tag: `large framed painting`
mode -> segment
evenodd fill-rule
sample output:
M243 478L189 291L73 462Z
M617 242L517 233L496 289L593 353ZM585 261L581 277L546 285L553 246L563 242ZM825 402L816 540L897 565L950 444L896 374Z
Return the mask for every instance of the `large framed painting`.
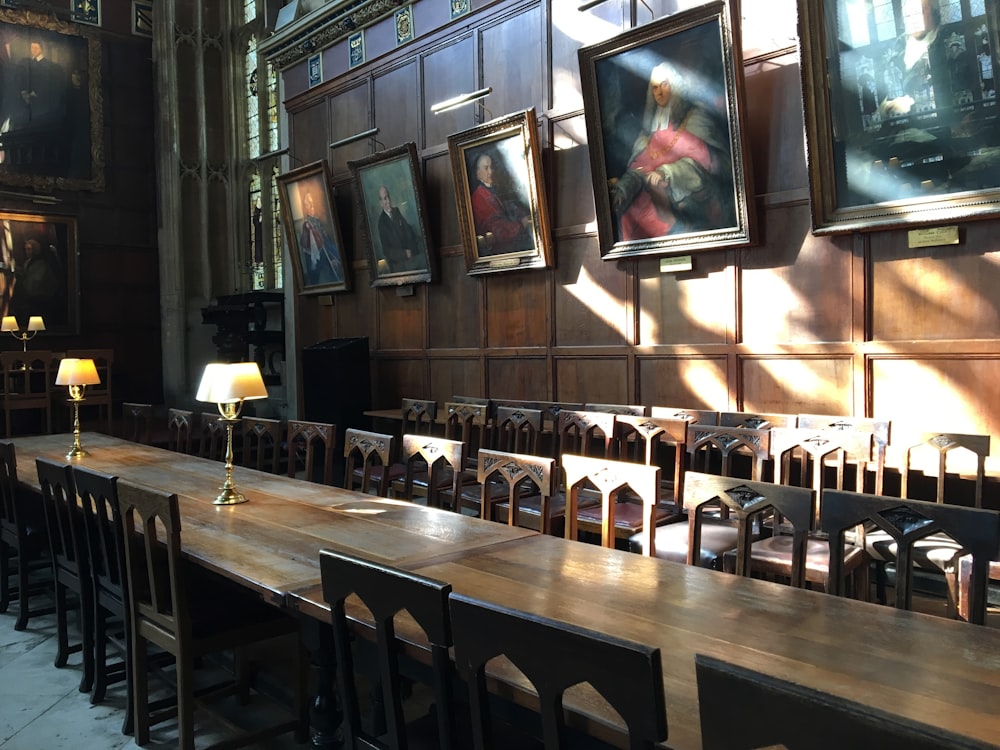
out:
M1000 62L1000 4L991 1L966 3L953 0L903 0L875 5L859 0L800 0L798 9L807 147L814 232L821 233L860 231L988 217L1000 211L1000 116L994 72Z
M538 143L537 124L534 110L530 109L493 120L465 131L449 136L448 141L455 186L458 215L468 273L474 275L522 269L549 268L552 264L548 216Z
M36 215L0 211L0 316L14 315L23 331L31 316L42 316L47 332L59 334L78 334L78 254L76 220L71 217Z
M738 31L730 2L711 2L627 31L612 39L578 50L601 251L604 260L748 245L756 240L752 174L745 129L743 67Z
M362 159L347 162L353 178L355 194L368 262L371 286L393 286L432 281L432 270L426 211L415 144L411 142Z
M32 10L0 8L0 184L49 191L55 190L104 190L103 103L101 83L101 46L97 36L79 25L59 20L51 15Z
M341 232L331 197L328 163L325 159L301 167L277 177L282 213L282 222L285 228L296 282L301 294L317 294L350 290L350 284Z

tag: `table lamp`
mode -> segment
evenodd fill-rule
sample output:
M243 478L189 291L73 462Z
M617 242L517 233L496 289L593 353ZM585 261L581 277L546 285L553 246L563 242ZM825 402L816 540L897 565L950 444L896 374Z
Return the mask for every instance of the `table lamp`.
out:
M72 404L74 412L73 425L74 441L71 450L65 455L69 460L87 455L81 446L80 439L79 405L84 401L86 385L100 384L100 379L93 359L64 358L60 362L56 378L55 384L68 386L69 400Z
M246 502L247 498L236 490L232 480L233 462L233 428L239 418L244 400L266 398L268 394L258 366L255 362L243 363L210 363L205 368L196 397L198 401L216 403L227 431L226 457L226 477L220 493L213 502L218 505L231 505Z
M46 331L43 316L30 316L28 322L27 328L22 332L20 328L15 316L9 315L3 317L0 323L0 331L10 332L13 337L22 341L23 347L23 352L26 353L26 347L27 341L34 337L38 331Z

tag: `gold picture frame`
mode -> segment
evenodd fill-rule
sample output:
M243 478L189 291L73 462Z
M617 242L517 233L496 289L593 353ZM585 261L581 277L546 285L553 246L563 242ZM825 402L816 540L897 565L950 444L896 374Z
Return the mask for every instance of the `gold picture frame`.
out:
M306 295L350 291L350 277L340 228L331 195L328 163L325 159L298 168L278 177L278 189L282 213L282 220L288 241L295 278L300 293Z
M711 2L629 30L613 38L578 50L601 255L604 260L750 245L756 241L752 172L745 124L743 68L738 29L730 2Z
M877 18L873 7L848 0L799 0L798 8L806 138L813 229L816 234L873 230L988 217L1000 212L1000 107L993 75L1000 62L1000 6L995 2L949 5L945 16L937 0L911 0L882 7Z
M48 193L55 189L101 191L105 188L103 134L103 98L101 80L101 43L93 31L34 10L0 8L0 108L0 185L33 188Z
M530 109L496 119L447 138L455 185L458 216L468 273L474 275L525 269L550 268L552 260L548 215L534 110Z

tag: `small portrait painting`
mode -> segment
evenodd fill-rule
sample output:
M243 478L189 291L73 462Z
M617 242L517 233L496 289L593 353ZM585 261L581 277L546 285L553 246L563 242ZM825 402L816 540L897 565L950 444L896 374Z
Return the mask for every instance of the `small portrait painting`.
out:
M301 292L306 294L348 290L349 284L341 235L330 194L327 163L323 160L300 168L279 177L279 191L282 207L282 219L288 239L295 273Z
M419 179L419 169L415 143L408 143L364 159L348 162L354 181L355 195L367 241L365 246L372 286L396 286L418 282L430 282L432 277L423 193Z

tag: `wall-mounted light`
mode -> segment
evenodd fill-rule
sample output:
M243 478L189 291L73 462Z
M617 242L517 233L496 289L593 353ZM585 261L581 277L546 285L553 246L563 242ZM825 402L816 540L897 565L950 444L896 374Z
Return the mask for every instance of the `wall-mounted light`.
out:
M492 87L488 87L476 91L460 95L431 105L430 109L432 113L437 114L447 111L484 98L493 92Z
M342 139L333 142L329 144L329 149L335 149L368 137L372 137L376 135L380 132L380 128L375 127L366 131L360 132Z

